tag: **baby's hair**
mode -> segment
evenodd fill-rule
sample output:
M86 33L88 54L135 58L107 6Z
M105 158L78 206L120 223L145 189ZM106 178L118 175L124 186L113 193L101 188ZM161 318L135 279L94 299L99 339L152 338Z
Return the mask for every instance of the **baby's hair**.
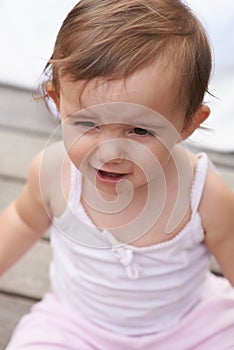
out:
M53 54L47 65L52 68L52 82L55 90L59 97L60 85L60 78L65 76L72 81L82 80L88 82L95 78L103 78L107 80L126 79L132 74L154 62L160 56L165 53L168 57L168 63L172 62L178 75L179 86L178 91L178 100L185 112L185 121L189 120L191 116L203 102L204 95L208 90L208 86L212 65L211 51L206 32L200 22L188 7L179 0L81 0L70 12L64 21L56 39Z

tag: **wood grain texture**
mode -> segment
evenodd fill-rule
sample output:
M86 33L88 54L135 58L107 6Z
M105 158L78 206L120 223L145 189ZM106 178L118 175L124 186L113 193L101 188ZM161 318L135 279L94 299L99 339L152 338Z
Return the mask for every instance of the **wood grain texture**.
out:
M26 255L16 264L3 275L0 279L0 291L7 293L30 298L40 299L49 289L49 280L48 275L49 269L49 265L51 258L51 252L49 242L44 240L40 240L32 249L28 251Z

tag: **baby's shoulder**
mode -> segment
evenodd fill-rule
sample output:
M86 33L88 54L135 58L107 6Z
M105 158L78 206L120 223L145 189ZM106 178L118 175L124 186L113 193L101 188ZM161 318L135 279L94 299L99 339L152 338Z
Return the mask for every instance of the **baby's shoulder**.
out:
M66 193L67 184L69 183L70 165L70 161L67 155L64 145L62 141L53 144L45 148L39 153L34 158L31 165L30 172L31 181L37 182L39 185L40 193L43 199L43 201L48 207L48 209L51 213L51 215L56 215L56 207L55 203L61 203L65 193Z
M222 205L226 206L226 204L228 204L233 200L233 196L234 194L232 190L227 184L221 176L216 168L210 163L207 168L206 178L203 195L202 200L203 200L203 204L211 209L216 209L220 210L220 206Z
M200 204L199 208L199 212L201 216L206 232L216 232L217 239L219 235L218 232L222 233L224 228L230 226L231 220L233 226L234 200L234 193L232 190L222 178L214 167L210 164L208 165L205 182L203 193Z
M218 171L215 167L209 160L206 154L194 154L190 152L186 152L188 157L191 165L193 176L193 183L198 175L198 170L203 168L203 172L204 178L202 177L205 185L201 187L203 189L199 207L198 209L202 216L206 215L207 217L210 216L214 221L214 215L220 212L220 207L222 206L227 210L233 202L234 197L234 193L224 180L223 180ZM203 165L198 163L203 161ZM185 155L182 153L183 157Z
M199 166L199 162L203 159L205 161L203 162L204 166L204 181L203 194L202 194L200 206L205 208L209 208L209 212L211 207L214 209L220 206L220 204L228 201L233 196L233 192L220 175L217 169L210 161L206 154L197 154L189 153L190 160L193 170L193 177L194 179Z

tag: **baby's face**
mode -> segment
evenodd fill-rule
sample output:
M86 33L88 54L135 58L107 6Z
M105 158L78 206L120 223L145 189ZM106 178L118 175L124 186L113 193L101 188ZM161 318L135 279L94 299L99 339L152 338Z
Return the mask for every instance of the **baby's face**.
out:
M159 61L156 65L141 70L125 80L108 81L100 79L93 80L83 89L82 81L72 82L65 78L61 78L60 107L64 142L71 161L96 185L101 191L114 193L118 184L123 180L128 180L135 190L146 185L162 173L168 162L174 145L183 138L183 129L184 125L183 112L178 106L177 99L178 85L173 70Z

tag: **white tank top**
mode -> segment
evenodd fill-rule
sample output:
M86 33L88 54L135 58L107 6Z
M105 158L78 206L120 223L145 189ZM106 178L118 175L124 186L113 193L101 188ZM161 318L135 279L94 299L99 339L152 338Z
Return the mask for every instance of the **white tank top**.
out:
M81 191L81 175L78 170L72 167L71 185L68 205L64 212L59 218L55 218L51 231L51 242L53 254L53 259L50 269L52 289L61 301L72 309L76 314L86 318L100 326L118 333L130 335L143 335L163 331L178 323L185 314L199 302L206 277L209 272L209 253L204 244L204 233L201 222L200 216L197 210L202 194L207 170L208 160L206 154L201 154L199 157L192 187L191 200L192 215L190 220L182 230L172 239L149 247L136 247L124 244L120 245L109 231L105 230L101 232L95 227L87 216L79 200ZM76 243L77 239L81 244Z

